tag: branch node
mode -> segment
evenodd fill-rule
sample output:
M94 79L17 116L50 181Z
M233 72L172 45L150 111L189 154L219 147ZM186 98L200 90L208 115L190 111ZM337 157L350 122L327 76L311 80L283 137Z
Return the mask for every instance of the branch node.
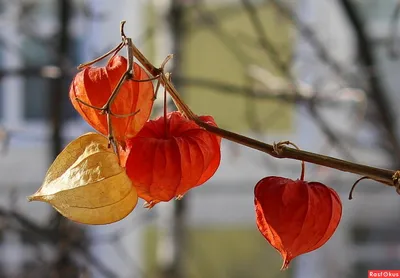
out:
M392 178L393 180L393 184L396 189L396 191L399 195L400 193L400 170L398 170L393 174Z
M277 143L275 141L273 144L273 149L275 153L278 157L282 157L283 146L285 145L289 145L290 143L290 141L281 141Z
M282 154L284 145L290 145L297 149L298 150L300 150L300 148L295 144L289 141L280 141L279 143L275 143L274 141L273 148L274 152L279 156L277 157L284 157ZM300 180L304 181L305 171L305 162L303 161L301 161L301 171Z

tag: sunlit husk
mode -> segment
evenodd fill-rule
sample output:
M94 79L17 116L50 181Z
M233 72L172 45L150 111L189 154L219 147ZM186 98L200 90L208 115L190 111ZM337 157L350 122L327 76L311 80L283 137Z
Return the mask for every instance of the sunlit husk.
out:
M91 126L104 135L108 135L108 128L106 115L98 110L91 108L76 100L76 98L86 103L96 107L103 107L111 95L117 84L127 69L127 60L123 56L117 55L110 59L105 67L87 67L75 75L71 84L69 93L70 99L74 107L79 113ZM132 80L126 80L123 84L111 106L112 113L119 115L125 115L137 112L137 114L127 117L119 117L111 116L113 135L120 144L124 145L125 140L134 137L140 130L149 118L153 105L154 89L152 81L139 82ZM136 63L134 63L134 80L146 80L150 78L144 70Z
M175 197L180 198L192 188L200 185L204 183L213 176L219 166L221 157L220 148L221 138L212 134L201 128L192 121L188 120L179 112L173 112L168 114L167 118L162 117L148 122L137 136L127 142L127 148L129 152L126 164L127 173L135 185L139 196L153 205L161 201L168 201ZM214 120L209 116L201 118L211 124L215 125Z
M270 244L279 251L283 259L282 269L286 269L293 258L305 253L310 252L319 248L329 240L335 231L340 221L342 213L342 205L339 197L334 190L318 182L308 182L272 176L273 177L267 177L258 182L255 188L255 196L254 200L255 206L257 227Z
M64 216L74 221L86 224L106 224L118 221L127 216L136 206L138 199L137 193L125 171L119 164L118 158L111 148L108 148L108 139L100 134L92 133L88 133L71 142L58 156L48 170L44 182L37 192L28 198L31 201L40 201L49 203Z

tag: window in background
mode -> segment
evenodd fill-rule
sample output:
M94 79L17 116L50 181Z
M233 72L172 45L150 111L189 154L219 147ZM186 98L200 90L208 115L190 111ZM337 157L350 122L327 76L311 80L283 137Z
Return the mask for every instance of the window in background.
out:
M24 81L24 120L47 120L51 112L50 105L52 88L54 80L37 76L27 76ZM36 53L35 59L29 60L25 60L24 63L26 67L37 67L52 64L47 54L40 52L44 52L43 47L40 51L40 46L36 45L35 40L31 40L25 43L28 49L33 49ZM71 76L67 76L64 81L64 88L62 96L62 117L68 121L77 117L77 114L70 102L68 94L69 85L72 77ZM71 49L70 58L72 64L78 64L79 62L77 55L80 44L78 40L72 38L70 49Z
M28 76L24 78L24 118L28 120L31 119L43 119L48 116L49 109L49 104L50 80L37 76ZM52 62L52 58L42 44L37 42L37 38L28 37L23 40L23 45L25 45L23 59L23 63L24 67L30 68L43 66Z
M383 21L387 22L390 17L391 16L396 5L397 0L387 0L383 1L371 0L356 0L357 4L358 4L361 11L368 21Z
M23 42L24 47L23 60L23 66L29 68L37 68L48 65L54 65L57 57L54 49L57 45L59 35L54 28L58 28L57 15L57 7L56 2L40 1L35 6L29 13L29 21L24 24L34 23L42 28L35 30L29 30L29 28L25 28L26 32ZM51 96L53 89L54 80L37 76L28 76L24 78L24 104L23 114L24 120L45 120L49 118L51 111ZM77 115L70 102L68 96L68 90L71 76L65 77L65 88L62 95L62 117L67 120L74 119ZM79 64L79 58L80 40L71 36L69 57L72 64ZM46 27L49 25L53 27Z
M351 239L355 247L353 250L357 250L363 255L357 256L352 270L353 277L363 277L368 270L373 269L398 269L400 261L397 255L397 247L399 244L399 240L398 235L400 230L399 229L398 221L394 220L395 221L388 221L389 224L385 225L374 226L356 225L350 231Z

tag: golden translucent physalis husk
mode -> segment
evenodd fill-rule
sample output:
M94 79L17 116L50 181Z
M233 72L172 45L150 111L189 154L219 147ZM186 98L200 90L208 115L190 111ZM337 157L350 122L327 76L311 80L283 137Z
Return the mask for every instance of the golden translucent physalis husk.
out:
M37 192L28 198L29 201L40 201L49 203L64 216L69 219L80 223L96 225L113 223L122 219L128 215L136 206L138 199L137 193L126 173L124 168L119 165L118 158L111 148L108 148L108 139L102 135L95 133L87 133L68 144L64 150L60 153L48 170L44 182Z

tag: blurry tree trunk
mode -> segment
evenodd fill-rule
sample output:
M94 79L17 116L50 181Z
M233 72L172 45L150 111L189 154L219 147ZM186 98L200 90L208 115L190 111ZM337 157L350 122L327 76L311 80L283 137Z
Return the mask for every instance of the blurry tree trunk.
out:
M52 130L51 151L51 160L53 161L62 149L62 140L61 136L62 124L62 96L64 92L65 68L66 60L68 59L69 43L69 38L68 29L70 13L70 5L68 0L58 0L59 18L59 38L57 48L57 54L58 54L56 62L60 70L58 77L52 80L52 88L50 105Z
M67 94L65 84L70 41L68 28L72 9L70 0L58 0L59 20L59 28L58 41L56 46L57 50L56 65L60 69L60 73L55 79L51 80L51 99L50 103L52 135L51 146L51 160L52 162L62 150L63 145L61 132L63 125L63 94ZM62 216L57 212L53 212L55 214L51 220L54 228L54 232L57 236L57 246L58 256L55 260L51 273L51 277L58 278L64 278L79 277L79 271L69 255L71 240L77 229L75 225Z
M158 204L159 219L157 249L158 278L182 278L187 276L184 273L184 265L183 254L185 246L186 231L185 222L185 214L188 195L181 200ZM162 40L156 42L158 61L161 61L170 53L174 54L174 59L170 62L172 66L171 71L175 87L179 90L180 84L174 80L174 76L178 76L181 70L182 44L184 32L183 27L183 8L181 0L171 0L159 1L155 0L154 3L157 14L157 18L161 22L157 22L156 29L158 32L155 37ZM159 98L163 95L159 93ZM171 110L170 104L168 109Z
M344 12L347 16L354 33L357 40L357 49L361 65L366 73L368 85L369 95L376 105L378 114L380 118L377 124L382 124L384 134L386 135L387 141L390 146L386 149L393 159L393 167L400 167L400 143L396 133L396 127L394 114L392 105L387 96L387 91L383 83L378 71L379 70L373 49L374 46L366 29L366 22L363 20L356 2L352 0L339 0Z

